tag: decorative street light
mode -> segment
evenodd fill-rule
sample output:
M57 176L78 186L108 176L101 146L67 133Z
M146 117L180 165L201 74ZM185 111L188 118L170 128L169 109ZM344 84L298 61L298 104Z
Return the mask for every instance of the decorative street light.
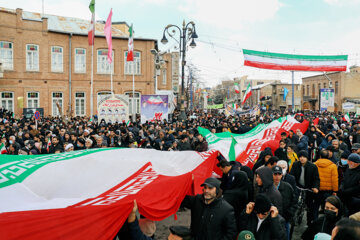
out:
M193 48L196 47L196 43L195 43L194 39L198 37L196 33L195 27L195 23L192 21L186 24L184 19L182 29L176 25L170 24L165 27L161 41L162 44L166 44L168 43L168 39L166 38L166 34L172 38L177 42L179 43L179 49L181 54L182 62L181 88L181 102L179 119L182 120L186 120L186 115L184 105L184 68L186 64L185 55L186 57L186 46L188 42L190 42L189 46ZM180 41L179 41L174 37L176 33L179 33L180 37Z

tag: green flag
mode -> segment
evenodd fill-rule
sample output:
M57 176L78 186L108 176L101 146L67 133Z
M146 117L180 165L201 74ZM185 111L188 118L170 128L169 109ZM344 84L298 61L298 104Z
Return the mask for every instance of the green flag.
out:
M229 161L235 161L236 159L235 146L237 143L237 142L233 136L231 136L232 140L229 152Z

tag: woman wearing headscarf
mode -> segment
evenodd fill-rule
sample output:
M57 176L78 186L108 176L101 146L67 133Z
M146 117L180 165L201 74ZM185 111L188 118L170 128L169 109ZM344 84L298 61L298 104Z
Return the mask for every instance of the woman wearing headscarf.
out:
M338 196L329 196L325 201L324 215L320 217L316 220L311 223L311 224L305 231L302 235L302 239L306 240L309 239L313 239L316 234L320 232L330 234L335 226L336 222L340 220L342 218L341 217L345 216L345 210L343 204Z

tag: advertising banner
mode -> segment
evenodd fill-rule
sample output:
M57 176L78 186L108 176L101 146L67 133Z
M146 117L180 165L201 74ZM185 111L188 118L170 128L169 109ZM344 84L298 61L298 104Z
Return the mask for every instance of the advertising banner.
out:
M97 111L98 109L98 120L99 124L103 119L107 123L113 123L117 122L121 123L125 122L126 123L129 119L129 97L126 95L108 95L99 101Z
M144 123L147 121L153 121L158 120L156 121L168 120L168 96L166 95L141 95L141 122Z
M328 108L333 108L334 106L334 101L335 93L334 89L330 88L322 88L324 89L320 89L320 110L323 111L328 111Z

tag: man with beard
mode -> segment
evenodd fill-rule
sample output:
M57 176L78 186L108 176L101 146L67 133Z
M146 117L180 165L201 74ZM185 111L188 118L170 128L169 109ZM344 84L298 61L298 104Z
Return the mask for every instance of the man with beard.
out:
M191 224L190 228L194 239L199 240L232 240L236 238L236 232L237 234L233 207L223 199L218 197L220 189L220 181L214 178L207 178L201 186L203 187L203 194L199 194L195 196L186 196L181 205L183 207L189 208L191 211Z

